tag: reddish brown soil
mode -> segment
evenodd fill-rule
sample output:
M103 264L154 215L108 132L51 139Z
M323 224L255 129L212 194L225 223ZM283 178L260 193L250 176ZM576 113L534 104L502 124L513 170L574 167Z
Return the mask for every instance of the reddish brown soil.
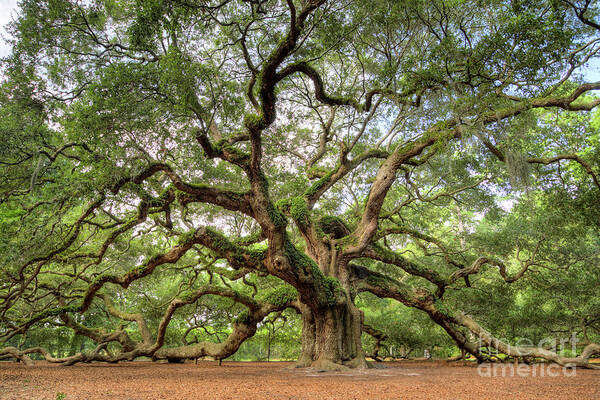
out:
M486 399L499 398L522 399L600 399L600 371L581 370L567 371L568 377L557 365L548 372L547 368L522 366L522 372L529 376L510 376L512 367L506 366L505 377L499 368L495 377L480 376L477 366L440 362L411 362L385 363L388 368L359 371L320 373L305 369L287 369L288 363L254 363L226 362L220 367L214 362L205 361L198 364L162 364L146 362L137 362L109 365L101 363L63 367L40 362L32 367L6 362L0 362L0 399L163 399L408 399Z

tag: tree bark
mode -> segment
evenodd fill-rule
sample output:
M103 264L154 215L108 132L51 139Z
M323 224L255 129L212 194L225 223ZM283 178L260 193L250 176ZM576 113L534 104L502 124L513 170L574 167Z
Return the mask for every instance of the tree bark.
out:
M303 326L301 348L301 354L295 366L300 367L312 367L320 371L333 370L345 370L351 368L368 368L361 342L362 324L363 317L362 313L349 299L347 302L313 311L306 307L302 308L302 316Z

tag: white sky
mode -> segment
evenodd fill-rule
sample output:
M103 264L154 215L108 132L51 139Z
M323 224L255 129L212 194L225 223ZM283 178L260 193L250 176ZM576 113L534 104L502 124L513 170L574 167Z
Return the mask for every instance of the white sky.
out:
M10 48L4 41L7 35L4 26L13 19L17 6L17 0L0 0L0 57L4 57L10 53ZM600 60L596 60L596 62L591 63L585 68L583 70L586 77L586 81L591 82L595 82L600 81Z
M0 57L3 57L9 54L11 48L3 41L6 37L6 32L3 27L9 22L10 22L13 15L16 11L17 5L17 0L0 0L0 37L3 39L0 43Z
M587 67L583 69L586 79L587 82L595 82L600 81L600 61L596 60L594 61L589 63Z

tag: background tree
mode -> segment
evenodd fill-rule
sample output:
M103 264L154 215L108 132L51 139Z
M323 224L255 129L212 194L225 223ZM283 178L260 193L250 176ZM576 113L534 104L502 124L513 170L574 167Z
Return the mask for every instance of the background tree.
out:
M298 365L329 369L367 366L361 339L364 316L355 299L368 293L423 311L462 349L483 361L483 348L491 347L513 357L528 355L571 365L593 367L587 361L600 347L591 342L579 356L565 357L545 349L512 346L497 339L477 322L507 324L504 298L516 310L540 304L535 291L557 297L555 312L569 307L570 319L584 318L579 328L597 326L597 310L584 305L598 279L598 139L588 115L600 102L593 94L600 84L583 81L582 68L598 58L598 7L587 1L353 1L297 0L76 2L24 0L17 20L11 25L13 52L3 63L2 106L2 225L0 339L8 345L0 353L27 361L27 354L42 353L47 360L68 363L93 360L118 361L144 356L173 361L210 355L220 360L234 353L268 315L292 308L302 316L302 342ZM95 343L95 348L57 359L43 347L17 348L15 342L38 326L65 327ZM213 339L175 346L194 325L194 318L216 323L205 331ZM589 286L561 285L562 280L584 280ZM559 300L565 297L577 299L568 306ZM216 338L224 327L229 336Z

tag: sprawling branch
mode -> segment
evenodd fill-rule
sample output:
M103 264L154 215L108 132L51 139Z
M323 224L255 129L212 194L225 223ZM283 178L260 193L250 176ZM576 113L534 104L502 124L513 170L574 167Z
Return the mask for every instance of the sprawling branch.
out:
M552 351L538 347L513 346L498 339L484 329L470 317L464 314L456 314L454 317L460 324L467 328L482 341L483 345L491 347L507 355L515 357L530 357L541 358L548 361L554 362L560 365L568 367L581 367L593 369L600 369L600 366L593 364L589 362L590 357L595 354L600 354L600 345L592 343L587 345L579 356L575 357L563 357Z
M407 259L396 252L388 249L381 245L374 244L365 249L362 256L383 262L387 264L394 265L399 267L410 275L422 277L439 287L442 288L447 285L446 279L439 274L436 270L418 264Z
M372 158L385 159L390 154L382 150L375 149L366 151L349 160L347 158L343 158L339 164L312 184L310 188L305 191L304 195L307 200L309 209L312 209L321 196L335 184L367 160L374 159Z
M175 188L182 192L181 200L183 203L198 202L213 204L217 205L229 210L242 212L248 215L252 216L252 210L250 206L250 193L237 192L205 185L197 185L188 183L178 176L168 164L162 163L153 163L147 167L144 171L134 177L122 179L119 183L114 186L113 191L114 193L127 182L132 182L136 184L140 184L158 172L163 172L168 176Z
M588 18L586 15L588 13L590 4L592 4L592 0L585 0L581 6L575 1L567 0L560 0L566 4L573 9L574 12L578 19L585 24L597 30L600 30L600 25L594 21Z
M159 359L163 358L172 359L188 359L211 356L220 360L233 354L245 340L254 335L258 325L268 314L290 307L296 308L295 302L297 295L295 291L282 288L271 291L264 297L265 301L256 300L230 289L226 289L221 287L207 286L187 295L184 299L175 299L169 305L159 325L156 343L151 350L154 358ZM193 303L206 294L212 294L229 298L248 307L248 311L241 316L234 322L232 331L223 343L204 342L173 348L161 348L164 342L164 335L168 324L176 310L185 305Z
M422 308L433 301L433 295L427 290L423 288L414 288L404 283L380 273L372 271L367 268L353 264L349 265L353 276L352 281L354 287L357 292L370 292L381 298L391 298L396 300L409 307Z
M182 257L196 244L200 244L210 249L220 256L228 260L231 265L236 268L241 268L246 267L252 269L258 270L262 269L262 263L266 256L264 251L251 251L230 242L227 238L211 228L202 227L189 235L183 237L180 243L169 251L165 253L151 257L146 263L131 270L125 274L120 276L105 274L98 276L90 285L83 299L81 312L87 310L93 298L100 288L106 283L111 283L119 285L126 288L134 281L149 275L153 272L156 267L165 264L171 264L175 263Z
M143 341L147 345L152 342L152 336L145 319L141 313L129 313L118 310L107 295L101 294L99 295L103 300L108 313L122 320L136 322L139 331Z
M255 333L258 325L269 313L283 310L288 307L297 308L297 292L287 287L279 287L263 295L262 300L258 300L240 293L232 289L211 285L207 285L184 296L172 300L169 304L158 327L155 342L152 338L142 315L125 313L115 309L106 296L102 295L109 312L120 319L137 322L143 338L143 342L135 344L129 341L128 346L123 346L122 352L112 355L100 354L100 350L105 348L108 342L116 340L117 332L110 334L102 334L69 321L67 325L73 327L78 334L83 334L100 344L94 351L63 358L55 358L45 349L38 347L21 351L13 347L0 348L0 357L7 356L21 360L28 365L32 365L31 360L27 355L33 353L40 353L49 362L70 365L80 362L99 361L117 362L123 360L131 360L137 357L146 356L156 359L175 359L196 358L208 355L220 359L226 358L236 352L240 345ZM246 306L249 310L243 314L234 322L232 331L225 341L221 343L205 342L173 348L163 348L167 328L176 310L181 307L192 304L202 297L210 294L229 298Z
M365 98L365 102L361 104L353 98L349 97L336 97L328 95L325 90L323 81L319 73L305 61L290 64L279 72L276 77L276 81L281 81L287 77L296 73L301 73L309 77L312 81L314 85L316 99L325 104L332 106L350 106L360 112L369 112L372 106L374 96L379 95L392 99L397 104L411 105L418 108L420 102L420 96L416 96L416 100L412 100L411 96L415 96L416 90L413 90L406 93L399 94L389 89L375 89L366 93Z
M456 119L441 123L435 124L426 131L420 139L397 148L382 164L370 189L367 201L360 222L353 235L356 239L355 244L345 249L345 254L349 256L358 257L376 234L379 215L388 192L395 181L397 170L438 142L462 137L465 130L465 125ZM486 125L518 115L529 109L540 108L556 107L571 111L590 110L600 104L600 99L577 103L578 99L587 92L600 89L600 82L583 84L578 87L569 95L561 97L547 97L530 100L521 100L513 106L487 113L477 118L480 124ZM430 152L435 153L437 149L433 148Z
M387 340L388 336L383 332L367 324L363 323L362 328L363 332L364 332L371 336L376 340L373 352L370 357L378 361L379 361L379 352L381 348L381 343L386 340Z
M76 322L68 313L65 312L59 315L65 325L73 330L75 334L89 338L98 344L114 342L118 342L123 350L123 351L128 352L133 351L137 345L135 341L131 339L127 332L123 329L118 329L112 332L107 332L103 329L99 328L90 328L81 324Z
M454 272L448 279L447 284L449 285L462 278L464 278L472 274L478 273L483 265L488 264L498 267L499 273L506 283L513 283L522 277L527 271L533 262L533 261L522 262L522 266L514 275L510 275L507 273L506 266L500 261L485 257L479 257L468 267L466 267Z
M589 163L584 160L577 154L561 154L551 157L531 157L524 160L528 163L533 164L550 165L548 164L558 163L562 160L568 160L577 162L592 179L595 185L600 189L600 181L597 174L594 171ZM506 157L504 153L488 139L482 135L478 134L476 135L481 141L490 151L493 154L502 162L506 162Z
M24 364L30 366L34 364L28 355L31 354L38 353L42 355L47 362L54 363L59 363L65 365L72 365L79 362L87 362L96 360L99 361L109 361L108 357L101 354L100 351L106 348L106 342L97 346L93 351L86 353L78 353L71 356L59 358L55 357L47 350L41 347L34 347L21 351L13 347L7 347L0 350L0 356L8 355L16 359L21 360Z

